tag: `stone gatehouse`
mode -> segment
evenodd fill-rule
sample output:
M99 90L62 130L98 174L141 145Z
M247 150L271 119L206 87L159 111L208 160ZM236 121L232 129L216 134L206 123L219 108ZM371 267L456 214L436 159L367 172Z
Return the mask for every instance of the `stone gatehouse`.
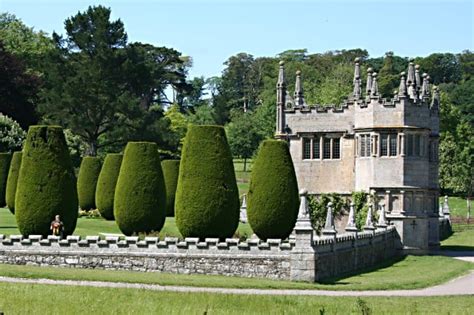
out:
M360 62L357 57L354 68L353 93L339 106L310 105L305 102L301 72L297 72L293 98L289 95L285 81L284 62L280 63L277 91L276 137L288 141L300 188L305 188L312 194L328 193L333 192L348 195L354 191L364 191L375 195L375 208L385 206L388 219L397 229L405 249L423 249L434 248L439 245L438 220L438 201L439 195L438 172L439 112L439 93L436 87L431 89L429 76L424 72L421 76L419 67L410 60L407 72L400 73L400 84L392 99L388 100L381 97L378 91L377 74L369 67L366 76L365 94L362 86Z

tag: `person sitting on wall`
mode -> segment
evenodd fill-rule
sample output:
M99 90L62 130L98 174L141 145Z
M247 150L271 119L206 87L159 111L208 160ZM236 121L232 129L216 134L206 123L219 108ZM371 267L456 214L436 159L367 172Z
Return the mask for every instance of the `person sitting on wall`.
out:
M64 228L64 224L63 223L60 219L60 215L56 215L54 220L51 222L50 229L52 233L52 235L63 237Z

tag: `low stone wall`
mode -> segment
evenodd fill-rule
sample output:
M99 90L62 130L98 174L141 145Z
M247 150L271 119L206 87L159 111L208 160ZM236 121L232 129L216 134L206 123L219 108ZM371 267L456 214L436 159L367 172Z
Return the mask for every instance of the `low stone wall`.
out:
M397 231L392 227L371 232L361 232L357 234L343 234L333 238L322 237L313 239L312 233L304 235L296 234L295 238L285 242L270 239L266 241L251 239L241 243L235 239L227 239L223 242L216 239L208 239L201 241L196 238L188 238L181 240L174 238L159 239L155 237L147 237L141 241L138 237L108 237L101 239L97 236L80 237L72 235L63 240L53 236L46 238L33 235L26 238L20 236L0 237L0 263L27 265L71 267L77 268L149 271L185 274L207 274L275 279L312 281L345 273L370 266L396 254L395 245Z
M449 218L441 217L439 219L439 239L440 241L445 239L452 235L452 229L451 222Z

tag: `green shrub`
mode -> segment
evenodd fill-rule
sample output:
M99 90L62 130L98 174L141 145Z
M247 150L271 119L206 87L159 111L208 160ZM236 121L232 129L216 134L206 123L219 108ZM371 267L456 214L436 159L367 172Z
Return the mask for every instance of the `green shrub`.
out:
M96 189L98 178L101 168L101 160L97 157L87 156L82 159L78 175L77 185L77 189L79 201L79 206L81 210L86 210L96 209L95 199Z
M163 172L166 189L167 196L166 201L166 215L172 217L174 216L174 208L176 191L178 179L180 162L179 160L163 160L161 164Z
M26 136L26 133L20 126L16 121L9 117L0 113L0 152L9 152L21 150L23 143Z
M297 219L299 203L298 188L294 168L287 143L279 140L265 140L260 147L256 158L254 161L250 181L247 203L247 211L248 221L252 229L259 238L264 239L273 238L282 239L286 239L292 231Z
M6 203L11 212L14 213L15 203L15 197L17 186L18 177L21 163L22 156L22 152L14 152L12 158L8 174L6 189Z
M166 191L157 146L155 143L147 142L129 142L126 147L117 182L114 198L114 216L117 224L122 232L126 235L138 234L142 232L147 233L154 231L159 231L163 226L166 216Z
M114 202L114 195L117 181L123 156L122 154L107 154L100 172L97 183L95 201L96 199L96 205L100 213L105 219L110 220L114 220L113 206Z
M19 231L24 235L37 234L46 235L50 233L50 224L55 215L60 215L64 225L64 231L66 235L72 234L75 228L78 214L78 202L74 172L62 128L57 126L30 126L23 152L15 200L15 215Z
M223 238L232 237L238 226L239 214L239 198L232 158L224 129L219 126L200 126L190 125L184 141L175 203L176 224L181 234L185 237L197 237L201 238L212 237Z
M367 193L363 191L359 191L357 192L353 192L351 197L354 204L354 208L356 212L356 217L355 217L357 229L361 229L364 227L366 220L368 211L368 207L369 203L377 204L376 196ZM372 216L372 220L375 224L378 219L378 213L376 208L373 208Z
M311 222L314 229L319 233L324 226L326 221L327 211L327 206L329 202L333 202L333 215L336 217L340 216L344 214L344 208L347 208L346 202L344 200L340 195L336 193L326 194L322 193L318 198L315 196L309 196L309 209Z
M9 171L11 159L11 154L9 153L2 153L4 152L0 153L0 207L4 207L6 204L6 193L7 179Z

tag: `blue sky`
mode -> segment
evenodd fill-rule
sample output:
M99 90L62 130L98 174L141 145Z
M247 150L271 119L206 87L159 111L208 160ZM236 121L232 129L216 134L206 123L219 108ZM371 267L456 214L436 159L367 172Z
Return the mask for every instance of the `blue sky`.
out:
M145 0L131 1L82 1L0 0L0 11L7 11L16 15L28 25L45 31L62 33L64 20L93 4L102 4L112 8L112 18L119 18L124 22L130 41L140 41L162 46L172 47L194 58L194 67L190 72L191 76L211 76L220 74L225 60L236 53L245 52L258 56L272 56L289 49L307 48L309 52L324 52L330 50L361 48L367 49L371 56L381 56L387 51L393 51L399 56L425 56L435 52L460 52L466 49L473 50L474 7L472 1L453 0L449 1L426 0L422 1L277 1L256 0L232 1L149 1Z

